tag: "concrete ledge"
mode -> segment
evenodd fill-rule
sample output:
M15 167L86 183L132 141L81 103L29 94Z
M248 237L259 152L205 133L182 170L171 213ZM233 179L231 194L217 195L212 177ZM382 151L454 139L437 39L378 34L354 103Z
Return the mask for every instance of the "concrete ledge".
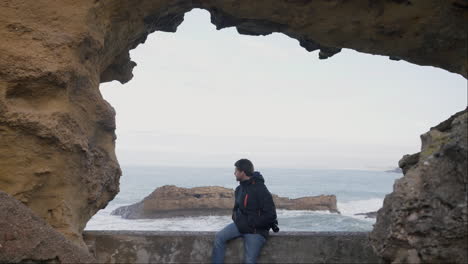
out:
M100 263L209 263L211 259L211 251L215 232L133 231L84 231L84 239ZM258 260L259 263L380 263L379 259L368 244L368 233L362 232L280 232L275 234L273 232L264 247ZM238 263L243 261L243 241L241 237L228 242L225 259L226 263Z

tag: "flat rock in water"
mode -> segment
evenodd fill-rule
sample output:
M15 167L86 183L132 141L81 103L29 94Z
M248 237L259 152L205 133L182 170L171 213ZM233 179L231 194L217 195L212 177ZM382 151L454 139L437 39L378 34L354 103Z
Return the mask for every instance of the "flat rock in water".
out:
M140 202L127 206L123 206L118 208L111 213L114 215L120 215L124 218L130 219L151 218L160 218L184 216L223 215L231 215L234 202L234 190L218 186L214 186L187 188L178 187L173 185L166 185L158 188ZM325 195L305 197L291 199L272 194L277 209L300 210L321 210L339 213L337 209L336 195Z
M364 215L366 219L367 218L376 218L377 214L377 211L371 211L373 212L360 213L354 214L357 215Z

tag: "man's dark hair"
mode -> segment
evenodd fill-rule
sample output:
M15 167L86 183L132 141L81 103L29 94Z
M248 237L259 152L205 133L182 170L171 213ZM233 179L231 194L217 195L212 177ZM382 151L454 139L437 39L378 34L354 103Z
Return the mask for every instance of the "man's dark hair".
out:
M240 171L242 171L249 177L253 175L254 169L253 163L250 160L246 159L241 159L236 162L235 162L234 166Z

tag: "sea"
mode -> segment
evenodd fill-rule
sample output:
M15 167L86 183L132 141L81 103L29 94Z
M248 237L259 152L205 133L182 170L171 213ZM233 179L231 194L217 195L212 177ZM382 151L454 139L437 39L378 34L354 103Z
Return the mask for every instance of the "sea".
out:
M400 173L371 170L348 170L281 168L266 168L257 170L265 177L265 183L270 192L284 197L295 198L307 196L327 195L331 194L336 195L339 214L322 211L292 210L277 209L279 231L370 231L375 223L375 219L355 214L376 211L382 206L384 197L392 191L394 181L404 175ZM217 231L232 222L231 216L210 216L182 217L155 219L140 219L134 220L124 219L119 216L111 215L112 211L120 206L129 205L140 201L156 189L164 185L175 185L179 187L220 186L235 189L239 183L235 180L234 168L217 168L146 166L122 166L123 175L120 180L120 192L106 207L95 214L87 224L85 230L140 230L163 231Z

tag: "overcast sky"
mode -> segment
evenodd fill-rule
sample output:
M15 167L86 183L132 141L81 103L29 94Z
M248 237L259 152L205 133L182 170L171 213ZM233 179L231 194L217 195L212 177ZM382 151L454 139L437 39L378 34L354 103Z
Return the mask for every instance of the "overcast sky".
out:
M134 78L125 85L115 82L101 84L101 93L117 111L117 156L121 165L157 165L211 167L232 167L235 160L246 157L252 160L257 167L271 167L383 169L395 167L402 155L419 151L420 147L419 135L467 106L467 83L463 77L438 68L414 65L401 61L391 61L386 57L359 53L347 49L326 60L319 60L317 51L310 53L298 45L298 41L277 33L267 36L247 36L238 34L234 27L217 31L210 22L209 13L203 10L194 10L186 15L176 33L156 32L149 36L146 43L131 51L131 57L138 65L134 69Z

